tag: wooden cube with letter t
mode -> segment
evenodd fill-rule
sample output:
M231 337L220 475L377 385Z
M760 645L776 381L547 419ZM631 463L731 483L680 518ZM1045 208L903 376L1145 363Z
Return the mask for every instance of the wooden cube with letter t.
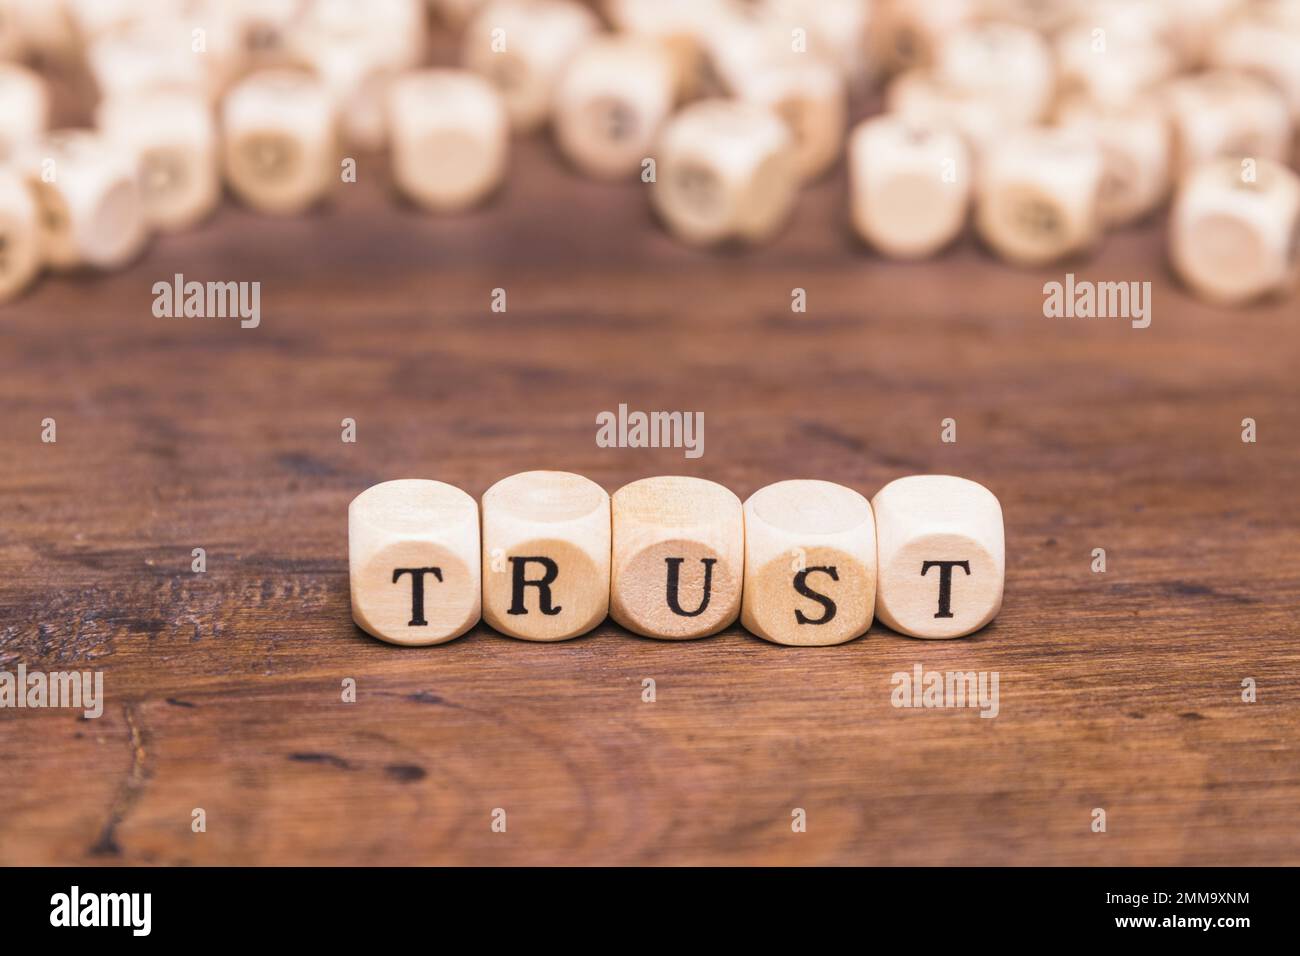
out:
M512 475L494 484L482 497L482 565L484 617L489 626L510 636L537 641L560 641L583 634L602 622L608 613L610 586L610 498L602 487L581 476L564 472L535 471Z
M478 505L470 495L450 485L433 480L407 479L378 483L355 497L349 507L349 565L353 619L361 628L376 637L394 644L423 645L445 643L465 633L479 621L481 608L479 528Z
M1001 607L1005 573L1004 532L1001 507L996 497L981 484L961 478L938 475L922 475L893 480L871 499L875 516L879 567L876 613L882 623L903 634L925 638L953 638L968 635L989 623Z

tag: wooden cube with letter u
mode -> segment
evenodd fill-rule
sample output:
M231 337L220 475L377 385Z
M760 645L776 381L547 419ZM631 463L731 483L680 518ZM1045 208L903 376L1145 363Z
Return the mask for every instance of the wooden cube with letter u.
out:
M714 482L692 477L664 476L641 479L622 487L612 497L612 553L610 613L617 623L643 636L674 640L697 638L713 634L734 622L740 610L744 555L744 521L741 503L733 492Z

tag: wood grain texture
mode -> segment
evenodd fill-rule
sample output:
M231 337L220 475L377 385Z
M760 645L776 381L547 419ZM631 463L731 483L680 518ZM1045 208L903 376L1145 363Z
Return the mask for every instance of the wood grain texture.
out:
M851 239L842 168L805 192L789 226L771 245L744 253L703 253L674 244L653 222L642 186L592 183L568 171L543 139L516 143L505 188L483 211L433 219L393 200L382 161L366 158L329 208L302 219L273 220L227 205L205 230L164 239L122 273L49 280L0 315L0 667L103 669L108 705L98 721L68 710L0 710L0 863L224 864L603 863L1135 864L1300 863L1300 649L1297 622L1300 452L1297 299L1229 312L1197 303L1168 278L1163 219L1107 237L1095 258L1030 272L999 265L968 237L932 263L889 264ZM443 647L399 649L363 635L348 613L346 504L368 484L406 475L441 479L478 496L500 477L533 467L576 471L611 489L648 474L681 473L721 481L742 497L779 478L820 477L870 494L906 473L955 473L986 484L1003 502L1007 537L1007 597L997 621L969 639L927 643L874 628L841 647L776 647L734 626L712 640L658 643L608 625L555 646L507 639L482 627ZM1152 281L1153 324L1043 318L1042 285L1071 269L1081 278ZM706 454L597 448L594 416L618 406L705 412ZM152 317L150 285L172 277L262 281L262 324ZM890 676L920 663L927 669L1000 672L1000 714L892 708ZM208 572L190 573L191 548L207 548ZM958 443L939 442L942 418L958 420ZM1244 416L1258 420L1258 444L1239 441ZM58 444L40 443L40 421L57 419ZM1108 810L1108 833L1090 833L1092 808ZM341 418L357 419L358 443L340 442ZM508 290L509 312L489 312L492 289ZM790 312L792 288L807 289L808 314ZM1094 547L1108 550L1108 572L1089 571ZM194 807L207 811L207 833L189 831ZM807 833L790 832L794 807L807 810ZM1258 702L1240 702L1245 677L1258 681ZM357 680L357 703L341 703L341 681ZM496 807L508 811L507 833L489 829ZM656 680L656 703L642 702L643 679Z

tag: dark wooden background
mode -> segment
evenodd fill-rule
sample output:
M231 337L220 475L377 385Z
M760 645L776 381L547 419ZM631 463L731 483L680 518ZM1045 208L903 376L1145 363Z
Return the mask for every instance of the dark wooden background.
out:
M507 186L484 210L431 218L392 200L382 158L361 158L360 179L307 219L272 220L227 205L205 229L156 241L138 264L113 275L51 278L0 314L0 668L103 670L108 704L99 721L65 710L0 710L0 863L311 864L443 863L1290 864L1300 863L1300 716L1297 299L1227 311L1193 301L1167 273L1163 219L1107 237L1095 257L1030 272L998 264L971 237L928 264L890 264L855 243L847 227L843 169L807 190L781 238L758 251L705 254L674 244L653 221L643 185L600 185L571 174L544 139L516 141ZM634 637L613 625L559 646L516 642L481 627L448 646L403 650L366 637L349 618L346 504L368 484L396 477L438 477L478 495L501 476L534 467L578 471L610 488L651 473L692 473L725 483L743 497L770 481L799 476L837 480L869 494L899 475L943 471L980 480L1001 498L1007 522L1007 600L995 624L967 640L924 643L875 626L865 638L837 648L778 648L734 628L713 639L669 644ZM1043 318L1041 285L1069 271L1088 279L1151 280L1153 325ZM705 412L706 454L596 448L595 415L618 406ZM927 669L999 671L1001 712L893 709L890 676L919 662ZM153 318L151 284L180 272L189 280L261 281L263 322ZM790 313L792 288L807 289L808 314ZM40 443L42 418L57 419L58 444ZM939 442L944 417L958 420L958 443ZM339 441L343 417L357 419L358 443ZM1258 420L1258 444L1240 442L1245 416ZM190 573L193 547L207 549L208 572ZM496 287L507 289L508 313L488 310ZM507 810L507 833L490 832L493 808ZM1108 551L1107 573L1089 570L1095 547ZM807 833L790 831L794 807L807 810ZM1242 679L1257 681L1258 702L1241 702ZM357 703L340 701L345 677L358 682ZM1108 812L1107 833L1089 830L1096 807ZM191 810L202 807L208 832L191 833ZM657 681L657 702L641 702L642 679Z

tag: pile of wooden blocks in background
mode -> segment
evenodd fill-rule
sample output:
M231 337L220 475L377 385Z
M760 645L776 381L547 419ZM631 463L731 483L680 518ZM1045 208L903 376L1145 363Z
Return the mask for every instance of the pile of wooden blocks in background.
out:
M1169 236L1171 263L1192 290L1213 301L1239 303L1285 290L1296 273L1300 181L1290 168L1300 107L1300 2L1296 0L614 0L592 5L565 0L0 0L0 59L24 60L48 71L85 66L99 89L94 129L47 132L47 96L41 74L16 62L0 67L0 302L26 289L41 268L119 267L137 255L150 232L188 228L211 214L225 184L240 201L271 214L302 214L340 183L355 152L387 148L392 181L407 198L435 212L464 209L489 197L506 173L510 135L549 126L558 149L584 174L646 183L659 217L681 240L701 244L757 242L782 228L804 183L827 172L848 148L849 217L863 240L887 257L916 258L937 254L972 221L987 247L1010 262L1034 266L1083 252L1104 232L1149 216L1175 192ZM459 30L462 68L426 68L429 29ZM850 91L882 85L887 112L846 131Z
M784 480L759 489L744 504L726 487L703 479L673 475L633 481L611 496L589 479L565 472L536 471L507 476L486 491L480 504L462 490L436 480L408 479L383 482L355 497L348 510L352 617L361 628L385 641L406 645L438 644L460 637L482 618L500 633L532 641L561 641L587 633L608 616L635 634L679 641L713 635L739 619L749 631L774 643L805 646L842 644L865 633L875 617L902 634L924 638L959 638L987 625L1001 608L1005 568L1003 516L997 497L979 483L956 477L924 474L891 481L870 500L848 487L819 480Z

